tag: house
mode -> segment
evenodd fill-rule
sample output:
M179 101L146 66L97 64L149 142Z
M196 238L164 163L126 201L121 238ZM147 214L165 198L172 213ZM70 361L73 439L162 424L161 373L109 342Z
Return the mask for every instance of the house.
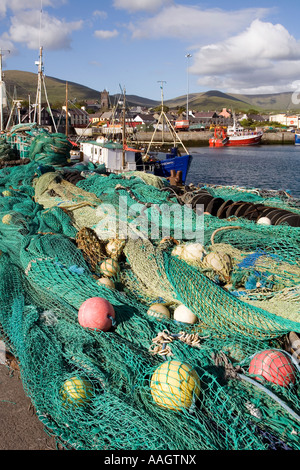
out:
M225 118L231 118L232 116L231 110L227 110L226 108L223 108L221 112L220 111L219 116L221 116Z
M300 116L298 115L289 115L281 113L282 114L270 115L269 120L272 124L272 122L277 122L285 126L292 126L296 128L298 128L300 125Z
M102 121L102 112L99 111L99 112L91 114L89 114L89 120L92 124L97 125L98 122Z
M246 117L249 119L253 121L259 122L263 122L269 119L264 118L266 117L264 116L263 116L255 114L250 114Z
M85 102L86 104L86 108L94 111L95 112L99 111L101 108L101 104L100 106L99 101L95 100L86 100Z
M138 113L132 119L132 121L138 125L147 125L151 124L155 121L154 116L150 114L146 114Z
M57 122L55 118L55 111L52 110L52 112L53 120L50 113L47 107L43 106L41 109L41 125L44 126L51 128L51 131L54 131L54 126L53 119L55 123ZM30 112L28 108L26 109L23 108L21 111L21 123L37 122L38 119L36 114L35 113L35 108L31 106Z
M89 116L89 115L84 109L80 108L68 108L68 116L69 120L68 121L70 126L73 127L84 127L88 125L90 121ZM63 105L61 114L65 117L66 111L66 107L64 106Z
M112 111L109 111L101 113L101 121L109 121L111 120L113 116L113 112Z
M219 116L217 112L216 111L212 112L213 111L209 111L205 112L196 112L194 115L195 118L198 119L202 119L204 122L205 120L208 121L213 119L217 119Z

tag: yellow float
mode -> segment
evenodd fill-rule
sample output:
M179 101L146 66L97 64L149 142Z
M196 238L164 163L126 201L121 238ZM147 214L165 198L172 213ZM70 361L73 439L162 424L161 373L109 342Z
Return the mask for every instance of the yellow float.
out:
M87 380L79 377L78 376L74 376L64 382L61 392L63 398L66 403L71 403L75 406L81 406L87 403L90 399L92 395L93 388L91 383Z
M109 256L114 259L118 259L122 253L125 246L125 240L115 239L111 239L107 244L105 248L108 255Z
M13 216L10 214L5 214L2 219L2 223L8 225L10 225L13 221Z
M101 285L105 285L107 287L111 289L115 289L115 284L111 279L104 277L97 279L97 284Z
M151 305L147 312L148 315L154 317L159 320L166 318L170 318L170 311L164 304L158 303Z
M2 192L2 196L7 197L12 196L12 195L11 191L7 190L5 190Z
M194 369L189 364L174 360L163 362L155 371L152 376L150 385L152 398L156 404L162 407L177 411L182 411L190 408L194 401L200 394L200 380L198 375Z
M120 269L119 265L116 260L112 259L113 258L109 258L107 259L101 263L100 268L101 272L104 276L111 277L115 277L119 273Z

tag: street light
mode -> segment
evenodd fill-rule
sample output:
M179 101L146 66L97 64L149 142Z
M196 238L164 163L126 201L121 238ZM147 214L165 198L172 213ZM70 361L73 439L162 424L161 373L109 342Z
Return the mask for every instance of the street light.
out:
M193 56L189 53L185 56L187 59L187 106L186 108L187 120L189 120L189 71L188 60Z

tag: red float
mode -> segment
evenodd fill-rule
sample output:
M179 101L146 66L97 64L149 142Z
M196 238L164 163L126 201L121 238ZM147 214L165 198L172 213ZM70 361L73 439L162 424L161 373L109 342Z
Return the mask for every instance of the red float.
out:
M295 369L291 359L283 352L279 350L274 349L270 349L257 354L251 360L249 369L249 373L254 375L261 376L266 380L273 383L281 386L286 387L291 384L295 384ZM261 380L261 378L256 376L257 380Z
M95 297L88 299L83 303L79 309L78 314L78 320L81 326L86 328L99 330L106 331L110 330L113 325L115 317L115 312L113 307L110 302L103 298L99 297Z

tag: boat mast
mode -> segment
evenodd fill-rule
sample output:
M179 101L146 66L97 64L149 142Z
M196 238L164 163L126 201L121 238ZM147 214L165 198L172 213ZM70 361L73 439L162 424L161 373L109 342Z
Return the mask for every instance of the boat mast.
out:
M164 81L160 81L161 85L161 91L162 89L161 96L162 103L161 106L161 112L157 123L151 139L148 145L148 147L145 156L148 156L149 152L151 148L154 143L162 145L164 145L164 122L166 122L170 132L173 138L173 144L175 148L175 146L177 141L181 144L187 155L189 153L188 152L182 141L176 132L170 121L164 111L164 106L163 85ZM154 139L156 133L158 129L160 122L162 125L162 142L155 142Z
M40 61L36 61L35 64L38 65L38 79L37 92L36 103L34 121L36 120L36 113L37 115L37 123L40 127L41 123L41 115L42 109L41 111L42 84L43 64L42 57L42 53L43 49L41 45L40 49L39 60Z
M36 114L38 114L38 118L37 122L39 126L41 126L42 108L42 84L43 86L46 101L49 109L49 113L51 117L54 126L55 132L57 132L57 128L54 120L51 108L49 102L45 83L44 74L43 60L42 57L43 48L41 45L40 50L39 61L35 62L36 65L38 65L38 80L36 100L35 106L34 121L36 121Z
M66 82L66 130L65 132L67 137L68 135L68 82Z
M161 115L163 118L164 114L164 100L163 87L163 83L166 83L166 81L162 81L158 82L161 83ZM162 140L164 143L164 121L162 118Z
M0 96L0 130L2 133L3 129L3 97L4 99L3 93L3 89L4 83L3 79L2 62L3 53L5 52L10 53L10 51L9 50L3 51L1 48L0 51L0 89L1 87Z
M126 162L125 161L125 146L126 142L125 127L126 121L125 116L126 110L125 99L125 95L126 91L124 87L123 92L123 97L122 116L122 168L125 169Z
M193 56L189 53L185 56L187 59L187 98L186 113L186 117L189 122L189 74L188 59L192 57Z

